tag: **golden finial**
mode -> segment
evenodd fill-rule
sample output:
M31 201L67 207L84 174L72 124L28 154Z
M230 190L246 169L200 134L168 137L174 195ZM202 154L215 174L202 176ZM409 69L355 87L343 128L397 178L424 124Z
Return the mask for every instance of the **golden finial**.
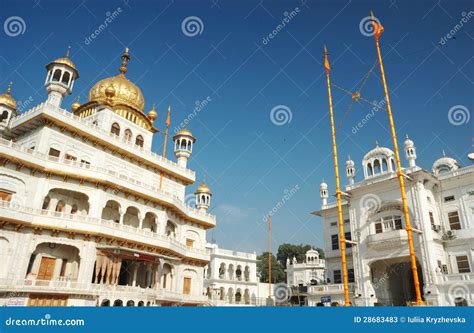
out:
M6 91L6 94L11 94L11 87L13 83L14 82L10 81L8 87Z
M130 49L126 48L125 51L121 57L122 59L121 67L119 69L120 73L124 75L127 71L127 62L130 61L129 50Z
M71 108L72 112L76 112L79 108L81 106L80 101L80 96L77 96L77 98L75 102L71 105Z
M156 120L158 114L157 113L155 106L155 104L153 104L153 106L151 110L150 110L148 114L148 118L152 121Z
M64 57L69 58L70 54L71 46L68 46L67 53L66 51L66 56Z

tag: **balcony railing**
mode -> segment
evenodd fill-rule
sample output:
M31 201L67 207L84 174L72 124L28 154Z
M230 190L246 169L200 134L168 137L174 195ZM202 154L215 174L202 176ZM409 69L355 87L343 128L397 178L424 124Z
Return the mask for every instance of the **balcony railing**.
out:
M176 195L144 182L138 179L133 178L105 168L96 166L81 162L47 155L8 140L2 139L0 137L0 146L7 147L16 151L22 153L35 157L45 163L53 163L58 165L58 169L63 169L65 165L81 170L89 172L87 173L93 172L115 183L120 182L124 182L135 185L141 189L145 189L154 193L154 196L161 195L170 203L187 215L194 215L211 220L211 223L215 223L215 216L206 212L202 212L197 209L188 206Z
M204 303L208 301L207 297L202 295L192 294L187 295L173 291L157 288L146 288L118 285L111 285L87 283L82 283L75 281L53 280L17 279L0 279L0 290L11 292L37 292L60 293L72 293L84 295L102 296L106 296L113 299L121 299L125 301L129 298L135 298L141 296L154 299L168 301L196 303Z
M441 279L444 283L457 282L471 283L474 284L474 272L470 272L472 273L464 273L446 274L440 275Z
M127 236L130 240L133 235L147 238L147 243L151 244L155 243L155 240L165 242L169 248L184 254L195 254L208 257L206 249L192 248L188 247L184 244L173 238L168 236L156 233L146 229L142 229L131 226L118 223L111 221L78 214L71 214L22 206L15 202L3 201L0 200L0 216L1 214L1 209L7 209L14 212L22 213L34 216L48 217L58 220L58 222L53 224L56 228L59 224L59 221L63 221L79 222L80 224L73 226L79 230L82 224L85 228L86 225L105 228L104 233L109 234L115 234L119 230L127 232ZM44 219L40 219L44 223Z
M338 293L343 293L344 291L344 285L342 284L328 284L324 285L320 285L310 286L308 288L308 293L313 294L317 294ZM348 288L350 292L354 291L354 284L349 282L348 287Z
M157 154L150 150L145 149L130 142L128 142L118 137L109 131L101 128L84 118L75 115L69 112L48 103L44 102L21 114L12 120L12 127L14 127L24 118L36 113L49 112L58 115L64 116L72 120L88 127L96 133L94 134L99 134L106 135L108 139L111 139L116 145L125 147L134 153L142 157L150 158L153 161L163 163L170 167L178 169L188 177L195 178L195 172L186 168L181 167L175 162L169 160L160 155Z

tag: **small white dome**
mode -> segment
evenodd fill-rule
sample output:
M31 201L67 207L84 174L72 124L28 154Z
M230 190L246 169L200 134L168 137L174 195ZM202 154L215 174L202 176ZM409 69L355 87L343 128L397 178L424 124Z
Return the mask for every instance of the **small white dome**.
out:
M324 180L323 180L320 185L320 190L327 190L328 188L327 182L326 184Z
M355 166L355 162L349 158L351 157L349 155L348 159L345 164L347 168L348 167L353 167Z
M394 153L391 149L384 147L380 147L376 142L376 147L370 151L366 154L365 155L363 159L363 164L369 160L373 158L380 157L384 157L388 158L390 157L394 157Z
M459 163L454 159L450 157L444 156L443 156L435 161L432 167L432 170L435 175L437 175L456 170L460 167ZM444 155L444 151L443 154Z
M407 148L414 147L414 143L408 136L407 134L405 141L404 142L404 147Z

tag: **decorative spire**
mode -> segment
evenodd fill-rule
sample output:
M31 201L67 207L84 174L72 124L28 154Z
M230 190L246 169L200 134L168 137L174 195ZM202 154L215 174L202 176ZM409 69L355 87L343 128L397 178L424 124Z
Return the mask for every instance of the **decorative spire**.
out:
M406 139L409 139L409 137L407 133L406 135Z
M348 154L348 160L351 160L350 154Z
M127 48L126 47L125 51L121 57L122 61L121 66L119 69L120 73L124 75L127 71L127 64L129 60L130 62L129 49Z
M446 156L444 148L442 151L443 157L445 157Z
M66 53L66 56L64 57L68 58L70 57L70 55L71 45L70 47L69 45Z
M375 146L378 147L379 147L379 144L377 139L375 142Z

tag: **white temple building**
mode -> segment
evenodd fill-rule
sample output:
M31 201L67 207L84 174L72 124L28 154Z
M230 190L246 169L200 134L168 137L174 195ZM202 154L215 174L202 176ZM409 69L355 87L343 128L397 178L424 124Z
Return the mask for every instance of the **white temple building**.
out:
M48 94L48 100L19 115L10 87L0 98L0 305L136 306L151 305L192 305L207 304L208 299L202 292L204 270L211 258L206 249L206 231L216 225L216 217L207 213L212 193L205 183L196 189L196 208L185 204L186 187L196 182L196 174L186 166L196 140L189 130L183 129L173 136L176 163L152 151L157 113L154 108L146 115L144 111L144 97L140 89L125 76L130 55L126 49L118 75L103 79L93 86L85 103L75 102L69 111L62 105L63 98L72 93L80 72L68 56L51 61L47 66L45 85Z
M436 160L429 172L416 164L416 149L413 141L407 137L404 143L405 156L408 163L404 170L406 177L406 192L409 213L413 229L413 237L421 290L425 305L474 305L474 252L474 165L461 167L455 159L444 156ZM348 277L351 302L356 305L405 305L415 300L404 215L402 211L399 184L395 168L395 157L392 150L377 146L364 156L362 163L364 179L356 180L355 163L349 159L346 163L347 183L343 203L344 229L346 238L354 241L356 245L347 243ZM312 214L322 217L324 227L325 253L329 285L310 286L308 300L309 305L321 303L321 297L330 297L332 303L344 304L336 202L328 203L329 192L327 184L323 182L320 187L322 203L321 209Z
M296 257L291 258L287 258L286 265L287 283L289 287L301 287L326 283L325 272L326 268L325 259L320 259L318 250L312 249L306 252L304 262L298 263Z
M215 244L208 244L207 249L210 256L210 261L205 270L204 292L208 298L211 305L265 305L264 295L260 295L261 291L257 274L257 257L256 253L249 253L229 250L220 248Z

